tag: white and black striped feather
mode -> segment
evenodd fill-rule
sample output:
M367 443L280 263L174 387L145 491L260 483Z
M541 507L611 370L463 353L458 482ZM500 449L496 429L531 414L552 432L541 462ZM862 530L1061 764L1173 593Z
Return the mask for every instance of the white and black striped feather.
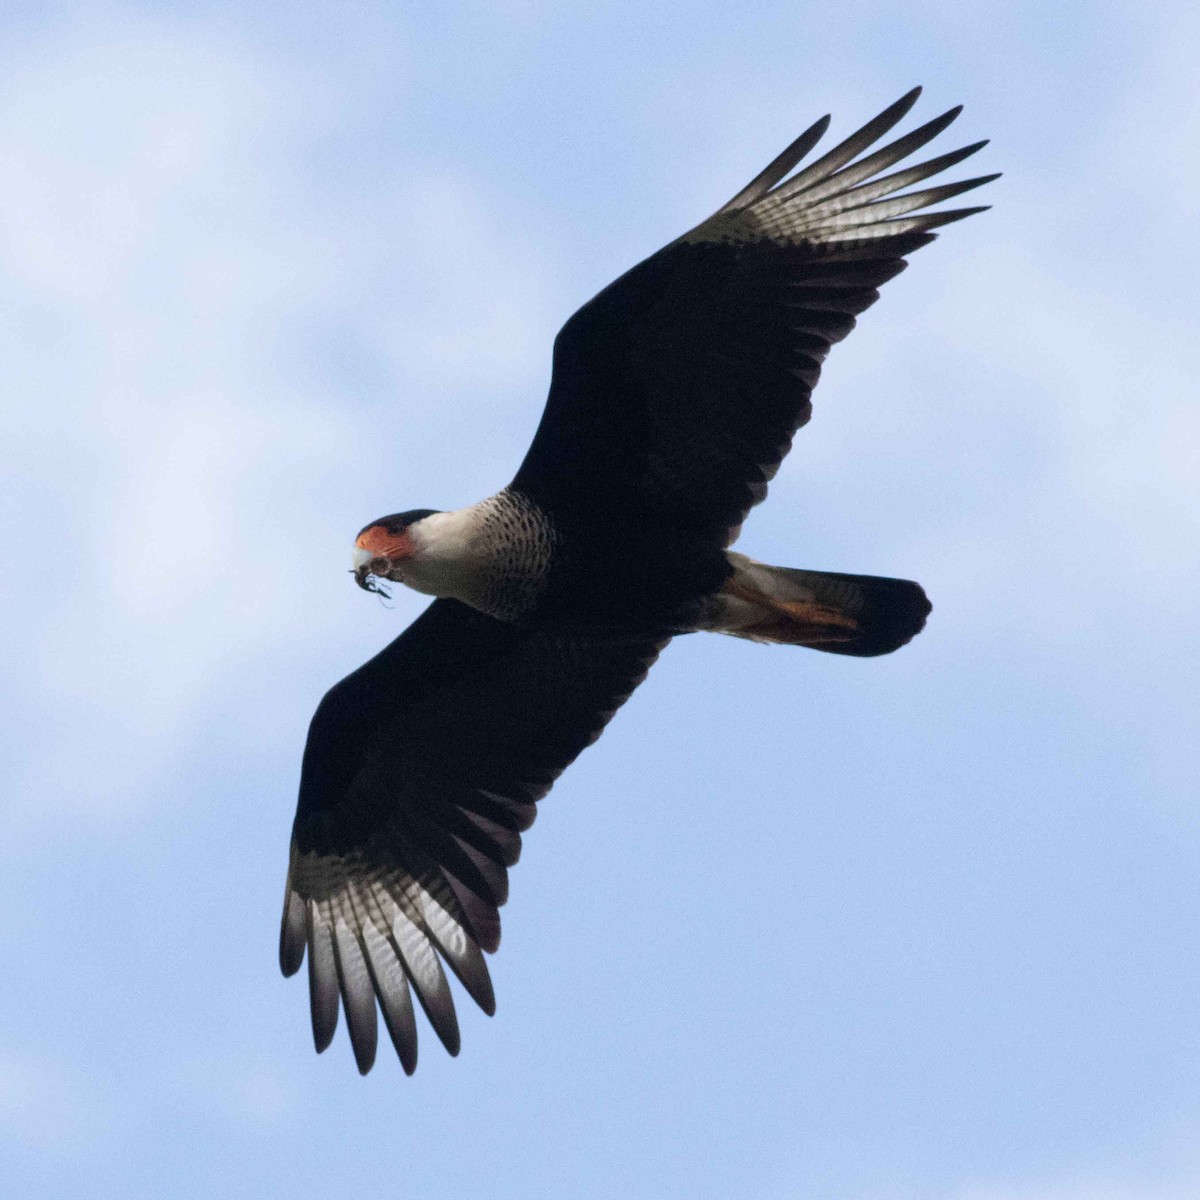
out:
M499 908L508 896L507 869L519 859L521 832L533 822L537 802L642 679L665 640L662 636L523 629L486 616L454 601L440 599L382 653L329 692L314 718L306 750L281 929L280 962L285 975L298 971L307 953L314 1043L320 1052L330 1044L343 1009L358 1069L365 1074L376 1060L378 1007L405 1071L416 1069L417 1033L410 988L446 1050L457 1055L461 1035L446 966L485 1013L494 1013L495 999L484 955L499 947Z
M602 506L730 543L751 507L766 496L767 484L811 411L810 397L829 347L852 331L856 318L878 298L878 288L905 268L905 256L933 239L932 230L983 210L979 207L926 211L997 177L988 175L913 191L904 190L961 162L987 144L981 141L889 174L880 174L929 143L958 117L956 107L881 147L871 148L909 113L921 90L916 88L829 151L794 173L828 126L828 117L814 124L713 216L627 273L577 311L556 339L551 393L535 439L512 485L549 512L582 504Z

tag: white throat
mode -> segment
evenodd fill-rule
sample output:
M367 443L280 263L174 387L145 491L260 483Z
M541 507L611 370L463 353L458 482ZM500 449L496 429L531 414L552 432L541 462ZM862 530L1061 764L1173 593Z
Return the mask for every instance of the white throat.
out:
M414 555L400 564L398 580L409 587L424 594L454 598L470 604L477 600L486 584L490 555L480 535L482 520L479 504L462 510L434 513L407 527L414 544Z

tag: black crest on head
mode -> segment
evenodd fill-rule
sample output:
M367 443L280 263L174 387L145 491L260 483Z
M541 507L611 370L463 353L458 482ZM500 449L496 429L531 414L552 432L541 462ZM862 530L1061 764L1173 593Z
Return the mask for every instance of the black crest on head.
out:
M443 510L423 509L414 509L380 518L369 523L359 531L359 536L367 530L377 526L382 526L387 529L389 533L398 534L413 523Z

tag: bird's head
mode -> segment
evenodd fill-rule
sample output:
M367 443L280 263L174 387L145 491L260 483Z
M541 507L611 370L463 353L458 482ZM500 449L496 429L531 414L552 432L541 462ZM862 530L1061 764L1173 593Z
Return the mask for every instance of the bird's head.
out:
M377 579L404 582L404 563L414 558L420 549L419 534L414 533L413 527L438 510L417 509L384 517L370 523L357 534L353 558L353 571L356 583L366 591L381 592Z

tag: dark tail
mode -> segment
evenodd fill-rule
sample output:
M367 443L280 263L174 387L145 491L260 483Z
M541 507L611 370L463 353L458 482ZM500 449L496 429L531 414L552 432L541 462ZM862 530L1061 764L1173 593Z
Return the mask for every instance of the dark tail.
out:
M735 570L714 600L713 609L703 628L764 642L805 646L827 652L858 656L874 656L892 652L912 639L923 627L931 606L920 585L907 580L769 566L732 552L727 555Z

